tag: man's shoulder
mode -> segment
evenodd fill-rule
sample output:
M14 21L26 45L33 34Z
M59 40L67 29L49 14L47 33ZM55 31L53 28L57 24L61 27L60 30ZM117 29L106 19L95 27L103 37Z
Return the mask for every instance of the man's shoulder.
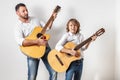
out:
M29 16L29 19L32 20L39 20L37 17Z

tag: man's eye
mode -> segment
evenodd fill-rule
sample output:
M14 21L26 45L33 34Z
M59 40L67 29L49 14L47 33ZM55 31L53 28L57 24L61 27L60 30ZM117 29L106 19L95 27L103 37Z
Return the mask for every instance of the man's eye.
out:
M21 11L24 12L26 11Z

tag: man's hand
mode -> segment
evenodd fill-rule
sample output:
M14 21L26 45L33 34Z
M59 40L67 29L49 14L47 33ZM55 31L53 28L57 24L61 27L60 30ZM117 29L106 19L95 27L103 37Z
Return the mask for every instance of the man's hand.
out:
M54 20L57 16L57 13L54 12L52 15Z
M47 41L48 40L39 38L35 41L37 41L37 45L40 46L45 46L47 43Z

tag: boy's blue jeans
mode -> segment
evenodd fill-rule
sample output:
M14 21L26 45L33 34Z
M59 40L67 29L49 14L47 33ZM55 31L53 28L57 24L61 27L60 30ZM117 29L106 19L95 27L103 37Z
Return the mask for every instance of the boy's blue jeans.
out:
M83 59L81 59L76 61L75 61L70 64L70 66L66 72L66 79L64 80L72 80L73 77L73 80L81 80L82 71L83 67Z

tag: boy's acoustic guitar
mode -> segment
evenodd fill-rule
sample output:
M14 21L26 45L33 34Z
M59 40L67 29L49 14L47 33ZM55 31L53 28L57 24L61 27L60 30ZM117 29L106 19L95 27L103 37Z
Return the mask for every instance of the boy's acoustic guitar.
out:
M58 72L62 72L66 71L71 63L72 62L76 60L79 60L81 58L79 57L81 56L78 57L74 56L66 54L67 53L63 53L59 52L55 49L53 49L53 51L52 49L48 55L48 61L50 65L54 70ZM84 47L84 45L92 40L92 38L91 37L93 36L90 37L89 38L85 40L81 43L77 45L72 42L69 42L64 45L64 47L68 49L72 49L76 50L79 54L80 55L80 49L83 45ZM102 27L101 29L100 29L94 34L93 35L99 36L103 34L105 31Z

